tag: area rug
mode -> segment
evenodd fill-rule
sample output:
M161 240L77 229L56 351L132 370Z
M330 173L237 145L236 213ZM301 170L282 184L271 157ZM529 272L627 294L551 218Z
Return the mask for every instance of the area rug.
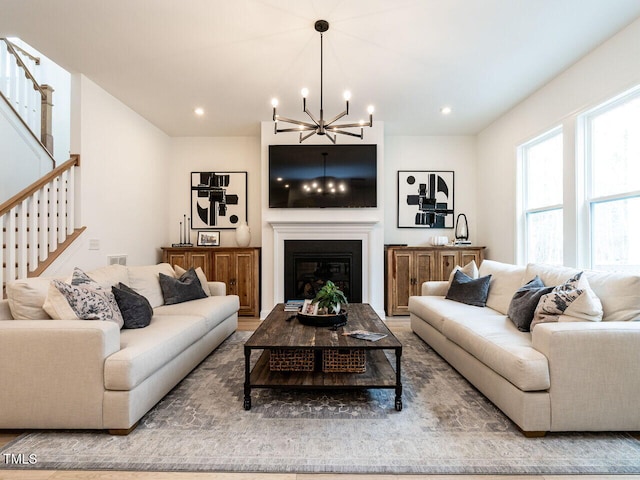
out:
M404 408L398 413L394 408L393 390L332 391L326 392L253 390L253 409L243 411L243 342L249 337L249 332L236 332L145 416L136 430L126 437L86 431L45 431L25 434L3 448L0 454L21 454L38 462L21 467L32 469L97 469L145 471L194 471L334 473L451 474L597 474L640 473L640 441L625 433L585 433L549 434L543 438L528 439L490 402L416 336L409 332L397 335L404 347L403 360ZM1 461L0 468L20 468Z

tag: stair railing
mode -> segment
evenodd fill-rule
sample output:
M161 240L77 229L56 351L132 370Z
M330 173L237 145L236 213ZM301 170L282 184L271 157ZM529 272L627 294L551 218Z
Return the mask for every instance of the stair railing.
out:
M40 85L33 75L27 62L31 64L31 69L40 63L38 58L25 53L25 60L17 51L24 51L5 38L0 38L0 90L9 101L14 109L37 137L39 132L40 141L49 152L53 155L52 116L52 110L53 106L52 99L54 89L47 84Z
M0 285L18 278L37 276L57 258L85 228L77 228L75 212L76 204L76 169L79 165L80 160L78 155L73 155L70 160L57 167L39 180L4 203L0 205L0 225L2 229L2 248L0 252Z

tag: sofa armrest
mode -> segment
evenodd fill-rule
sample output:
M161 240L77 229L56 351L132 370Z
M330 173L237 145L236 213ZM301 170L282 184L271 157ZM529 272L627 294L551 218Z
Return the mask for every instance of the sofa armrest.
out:
M640 322L564 322L537 324L532 333L533 347L545 355L548 360L551 386L549 390L552 408L552 430L640 430L640 417L637 413L637 399L640 394Z
M113 322L68 320L11 320L0 322L0 397L0 428L102 428L102 408L104 393L104 364L107 357L120 349L120 332L117 324Z
M224 282L214 281L207 281L210 290L211 296L225 296L226 294L226 285Z
M449 285L449 281L427 281L422 284L422 296L445 296L447 293Z

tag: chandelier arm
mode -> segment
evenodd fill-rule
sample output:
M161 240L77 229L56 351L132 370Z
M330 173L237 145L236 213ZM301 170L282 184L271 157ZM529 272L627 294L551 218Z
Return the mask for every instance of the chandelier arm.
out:
M295 132L311 131L311 132L315 133L316 129L312 127L304 127L302 128L299 127L295 128L290 128L276 129L276 133Z
M320 121L314 117L314 115L306 108L305 107L304 111L311 119L315 124L315 125L319 127L320 125Z
M336 135L331 136L329 133L326 133L326 137L334 144L336 143Z
M335 129L331 129L330 131L335 134L338 134L351 136L363 139L363 133L362 128L360 133L358 134L346 131Z
M325 123L325 127L329 127L335 122L348 114L348 111L346 110L341 113L337 115L333 118Z
M315 134L315 131L312 131L306 135L303 136L302 132L301 131L300 136L299 143L301 143L305 140L309 138Z
M284 122L302 126L315 129L317 125L311 123L288 118L279 116L277 118L278 123L279 122Z
M332 126L331 128L354 128L369 127L373 126L371 122L364 123L356 122L358 123L344 124L340 124Z

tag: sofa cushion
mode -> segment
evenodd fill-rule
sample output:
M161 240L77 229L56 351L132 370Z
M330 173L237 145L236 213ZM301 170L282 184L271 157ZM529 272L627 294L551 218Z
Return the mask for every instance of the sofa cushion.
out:
M195 270L204 292L207 296L211 296L211 293L206 276L203 271L201 267L197 267ZM175 273L176 277L180 277L188 271L178 265L173 266Z
M205 335L207 331L204 318L196 316L183 315L179 317L154 315L150 325L143 329L127 329L121 330L120 342L121 346L120 350L107 358L105 362L105 388L109 390L130 390L134 388Z
M206 297L196 273L194 269L190 269L177 279L159 272L159 280L162 293L165 304L172 305Z
M481 318L471 315L445 319L443 325L443 334L452 341L503 377L521 390L526 391L547 390L550 386L549 368L547 358L541 353L532 347L531 334L519 331L507 316L497 314L492 316L486 315Z
M166 263L161 264L148 266L138 266L128 267L129 281L129 286L137 292L147 298L153 308L163 305L164 301L159 280L159 272L169 276L175 277L175 273L172 267Z
M17 320L29 320L50 319L50 317L43 308L48 292L52 277L34 277L14 281L7 283L6 288L7 297L12 316Z
M479 268L479 275L482 276L492 275L486 306L506 315L512 298L515 293L523 284L523 278L525 271L525 267L507 264L490 260L484 260Z
M459 269L455 274L445 298L466 304L482 307L485 306L488 294L491 275L474 279L464 273Z
M514 324L520 331L525 332L530 331L530 326L537 306L541 297L553 290L554 286L545 286L540 278L537 276L515 292L509 307L508 312L508 316Z
M235 295L227 295L225 296L213 296L174 305L165 305L158 307L154 310L155 315L168 316L178 316L187 315L204 317L206 322L207 329L211 330L231 315L235 313L239 310L239 297Z
M103 287L109 289L113 286L122 283L128 285L129 281L128 268L123 265L115 264L113 265L109 265L86 272L89 277Z
M614 272L605 272L585 271L587 278L592 289L601 301L603 312L603 321L623 321L640 320L640 275Z
M150 324L153 314L153 309L147 299L130 288L126 284L120 283L116 286L112 286L111 289L114 295L119 308L122 314L124 322L124 328L130 329L135 328L142 328L146 327Z
M429 324L441 333L442 333L444 321L448 318L452 318L467 317L481 320L486 317L490 318L502 315L492 309L469 305L449 300L442 296L412 296L409 300L409 309L411 313Z

